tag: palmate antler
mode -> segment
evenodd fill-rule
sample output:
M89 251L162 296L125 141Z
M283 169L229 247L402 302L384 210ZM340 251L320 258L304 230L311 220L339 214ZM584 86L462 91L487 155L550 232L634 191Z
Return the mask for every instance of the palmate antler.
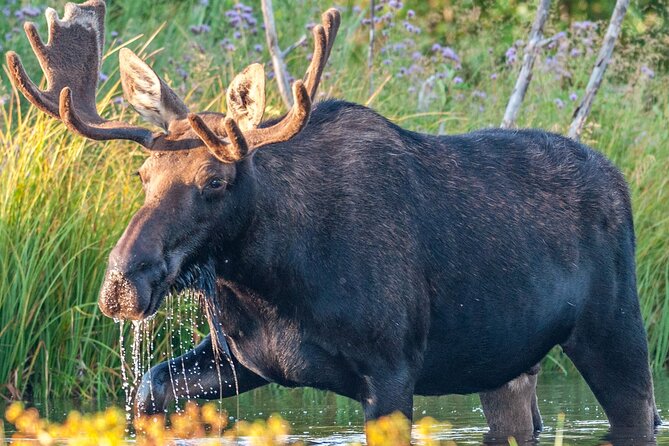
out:
M244 118L244 125L240 127L235 119L217 114L215 119L210 115L207 122L216 124L209 128L200 116L188 113L188 108L164 82L131 51L124 49L120 52L124 93L133 106L152 121L169 116L160 125L167 129L172 121L188 118L191 127L199 138L154 132L125 122L104 120L97 112L95 98L104 45L104 27L105 5L104 0L89 0L79 5L67 3L63 19L50 7L46 12L49 38L45 46L33 23L24 24L27 36L47 79L47 88L41 91L27 75L17 54L10 50L6 56L10 74L14 84L32 104L53 117L64 122L70 130L85 137L96 140L122 139L135 141L150 150L183 150L205 145L221 162L236 162L251 151L265 145L289 140L302 130L308 121L311 105L340 23L339 12L331 8L323 16L323 24L314 28L315 45L314 56L303 82L299 80L293 84L294 105L285 117L270 127L258 128L264 109L264 74L261 66L252 65L233 81L234 88L229 89L228 103L233 92L243 96L244 107L249 98L247 85L241 85L251 73L256 77L262 76L262 82L255 81L260 88L252 98L258 102L251 112L237 109L233 116ZM160 110L152 109L154 99ZM151 98L145 103L147 92ZM133 72L142 74L133 78ZM239 114L252 113L250 117Z
M257 127L242 131L234 120L229 117L221 118L213 129L207 126L203 120L196 114L190 114L189 118L192 128L209 148L214 153L222 160L234 160L244 156L251 151L263 145L287 141L299 133L308 122L311 104L314 100L323 70L329 57L340 23L340 13L332 7L322 15L322 25L318 25L313 28L314 44L313 56L303 82L297 80L293 85L293 106L289 113L279 122L271 127L263 128ZM220 135L227 135L228 142L221 140Z
M63 20L59 19L57 12L49 7L46 11L48 30L48 43L44 44L33 23L27 22L23 26L29 41L47 79L47 90L40 90L27 75L17 54L10 50L6 56L10 74L14 84L33 105L52 116L63 121L71 131L95 140L127 139L141 144L146 147L151 147L154 137L151 131L119 121L109 121L100 117L96 109L95 99L97 83L104 45L104 26L105 4L102 0L90 0L80 5L66 4Z

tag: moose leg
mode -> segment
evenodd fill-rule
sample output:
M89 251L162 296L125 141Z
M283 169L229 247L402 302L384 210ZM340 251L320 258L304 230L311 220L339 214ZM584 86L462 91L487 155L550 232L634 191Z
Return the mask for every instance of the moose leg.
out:
M165 411L170 403L176 398L200 399L216 399L235 395L237 391L231 365L224 357L216 360L210 336L206 336L198 346L181 356L159 364L150 369L143 377L138 389L135 402L135 413L149 415ZM267 384L265 380L240 364L234 357L231 358L235 369L239 394Z
M610 423L612 436L619 434L626 436L652 435L655 426L661 422L658 415L653 394L653 383L648 364L648 345L633 281L629 287L623 281L616 287L608 288L615 293L601 295L592 299L589 306L582 313L588 317L578 321L570 337L562 347L583 377L606 413ZM607 290L603 284L599 291Z
M479 393L485 417L490 429L489 436L506 438L511 434L517 438L531 438L535 432L542 431L542 422L538 407L536 392L537 373L540 367L537 366L506 384L496 390Z
M374 376L368 376L364 377L363 392L361 400L365 418L365 422L400 411L399 412L412 421L414 385L410 378L410 374L407 372L398 372L378 373Z

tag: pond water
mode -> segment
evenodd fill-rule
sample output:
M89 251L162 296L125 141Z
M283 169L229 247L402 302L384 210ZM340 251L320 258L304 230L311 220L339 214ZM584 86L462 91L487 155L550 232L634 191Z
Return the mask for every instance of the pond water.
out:
M335 445L358 441L364 442L362 412L359 403L331 393L309 389L287 389L272 385L241 395L237 406L237 398L225 399L222 404L231 416L236 417L239 409L239 417L246 420L265 419L272 413L277 413L290 423L294 440L301 440L310 445ZM555 441L558 414L565 413L563 436L565 445L593 445L605 443L602 438L607 432L608 425L604 414L586 384L575 371L568 376L554 373L541 373L538 387L539 403L544 422L544 431L539 438L540 444L553 445ZM460 396L455 395L440 397L416 397L414 407L414 420L429 416L446 423L438 426L435 440L452 440L459 444L482 444L487 428L477 395ZM669 446L669 376L655 376L656 397L659 410L666 424L658 430L657 444ZM51 420L62 420L72 405L51 403L48 411ZM38 406L43 414L46 408ZM96 409L83 407L84 411Z

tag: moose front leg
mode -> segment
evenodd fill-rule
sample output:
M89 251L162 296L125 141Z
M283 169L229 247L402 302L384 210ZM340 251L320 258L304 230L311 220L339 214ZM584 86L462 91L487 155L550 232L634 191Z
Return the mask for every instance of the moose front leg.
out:
M216 399L236 395L237 390L241 393L260 387L268 382L240 364L232 355L231 359L235 369L238 387L237 389L231 365L222 354L219 359L215 358L210 335L208 335L198 346L181 356L159 364L150 369L143 377L138 389L135 401L135 413L149 415L166 411L169 404L176 399Z

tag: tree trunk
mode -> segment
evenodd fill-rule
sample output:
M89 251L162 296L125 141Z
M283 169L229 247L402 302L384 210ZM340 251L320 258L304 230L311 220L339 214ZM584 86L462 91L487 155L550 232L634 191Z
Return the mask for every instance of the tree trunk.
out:
M617 0L608 29L587 86L582 100L574 112L573 119L568 132L568 136L573 139L579 140L583 126L590 112L594 98L600 86L605 72L613 52L614 46L621 29L624 16L629 5L629 0Z
M280 94L287 108L290 109L293 105L292 100L291 89L288 80L288 75L283 57L283 54L279 47L274 18L272 0L261 0L262 11L265 27L265 32L268 49L270 53L271 59Z
M524 53L522 66L512 94L507 105L501 126L503 128L509 128L514 126L520 106L523 100L532 77L532 69L542 36L542 31L550 10L550 0L540 0L535 19L530 33L529 40Z

